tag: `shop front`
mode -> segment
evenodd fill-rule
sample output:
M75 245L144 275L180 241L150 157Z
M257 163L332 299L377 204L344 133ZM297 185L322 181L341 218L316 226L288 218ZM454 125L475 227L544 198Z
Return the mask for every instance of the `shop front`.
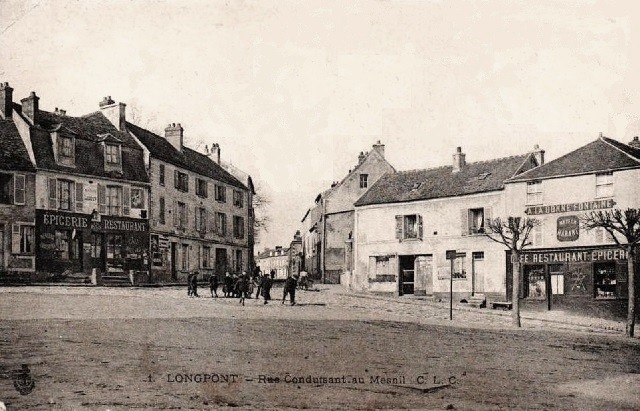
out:
M36 210L36 269L40 272L47 272L52 274L71 273L83 273L89 276L94 268L103 273L127 273L131 270L138 271L147 271L149 262L149 225L147 220L115 216L104 216L43 210Z
M607 317L622 317L626 311L628 287L627 251L611 246L609 247L586 247L531 250L523 253L519 260L522 265L521 294L524 307L546 309L562 309ZM507 298L510 299L512 286L512 256L507 252Z

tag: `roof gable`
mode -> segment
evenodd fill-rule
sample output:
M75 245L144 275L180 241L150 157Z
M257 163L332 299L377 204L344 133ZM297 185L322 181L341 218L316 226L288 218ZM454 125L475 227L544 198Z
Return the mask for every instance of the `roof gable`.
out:
M606 137L601 137L596 140L545 164L508 180L507 182L513 182L555 178L564 176L586 174L632 168L640 168L640 149L635 148Z
M474 194L499 190L503 189L505 180L511 177L521 170L527 163L531 164L532 154L523 155L466 164L460 171L454 173L452 165L435 168L388 173L383 176L356 202L356 206L376 204L407 202Z
M15 124L10 120L0 120L0 169L6 170L25 171L35 171L35 168L31 161L27 150Z

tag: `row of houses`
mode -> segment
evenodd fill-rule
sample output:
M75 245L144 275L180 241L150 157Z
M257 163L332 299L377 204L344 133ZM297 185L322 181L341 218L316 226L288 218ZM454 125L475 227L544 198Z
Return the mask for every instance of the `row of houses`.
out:
M575 309L595 313L623 313L626 309L627 285L627 256L603 230L581 230L579 217L588 210L640 207L640 143L637 137L627 145L601 135L598 139L550 162L545 162L544 151L536 146L530 153L487 161L469 162L459 146L453 155L451 164L428 169L397 171L382 162L376 165L377 174L366 168L367 157L341 182L318 196L315 207L308 210L303 220L303 251L305 266L317 279L340 283L355 290L402 295L426 295L438 299L448 299L452 281L454 300L459 301L480 294L489 301L503 301L511 299L511 257L504 247L486 237L486 222L489 218L513 216L532 216L541 222L531 234L531 244L522 257L524 272L520 289L526 304L550 308ZM353 181L362 181L369 183L359 194ZM447 250L456 252L453 260L447 258ZM333 225L340 218L344 219L339 229ZM341 208L331 206L342 201L346 204Z
M273 248L266 248L256 256L256 265L262 273L273 273L275 279L285 279L290 276L298 275L302 270L303 266L302 255L302 238L299 230L297 231L292 240L289 247L277 246Z
M13 101L13 90L8 83L0 83L0 275L6 279L21 278L36 279L77 278L80 282L92 277L94 282L176 281L197 270L205 274L249 270L253 263L253 185L250 176L220 161L220 146L214 144L201 153L184 145L184 127L173 122L166 127L164 135L159 135L129 122L126 117L126 105L106 97L99 103L99 111L76 117L68 115L65 110L42 111L35 91L18 103Z

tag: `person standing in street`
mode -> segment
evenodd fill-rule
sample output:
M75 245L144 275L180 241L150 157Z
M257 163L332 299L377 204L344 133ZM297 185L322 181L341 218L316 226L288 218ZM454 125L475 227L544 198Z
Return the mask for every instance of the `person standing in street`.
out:
M229 297L232 295L233 289L233 280L229 272L226 272L224 279L224 288L223 293L224 291L224 297Z
M256 295L256 299L260 299L258 298L262 295L261 293L263 285L263 277L262 275L259 271L253 278L254 283L257 289Z
M211 295L212 299L214 297L214 293L216 298L218 297L217 293L218 283L217 273L212 273L209 279Z
M288 277L285 282L282 304L284 304L286 299L287 295L289 295L292 306L296 304L295 299L295 293L297 285L297 274Z
M198 274L199 274L196 270L191 276L191 285L192 295L195 297L199 297L197 291L198 283L197 285L198 278Z
M269 300L271 300L270 292L272 285L272 280L268 274L269 273L265 273L262 277L261 283L262 287L262 293L264 300L264 304L267 304Z
M188 296L190 297L193 296L192 282L192 278L193 274L191 273L189 273L187 277L188 292Z
M247 297L248 291L248 283L249 279L246 273L247 272L243 272L241 276L238 279L237 284L237 288L239 295L240 298L240 302L244 307L245 303L245 298Z

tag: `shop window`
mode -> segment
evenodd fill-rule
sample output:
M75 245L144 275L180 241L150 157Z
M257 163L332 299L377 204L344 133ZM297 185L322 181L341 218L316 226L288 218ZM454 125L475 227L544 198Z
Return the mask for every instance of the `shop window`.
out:
M71 260L79 258L79 239L77 235L74 235L75 232L70 230L56 230L54 234L55 236L55 247L58 259L63 260Z
M179 190L184 192L188 192L188 174L175 170L174 173L174 184L175 188Z
M598 263L594 265L594 286L595 298L605 299L610 298L618 298L615 263Z
M360 174L360 188L367 188L368 186L368 174Z
M91 257L94 258L102 258L102 242L103 236L100 234L92 234L91 251Z
M165 166L164 164L160 164L159 167L159 185L164 186L165 184Z
M613 191L613 175L612 171L607 173L600 173L596 174L596 198L600 198L613 197L614 192Z
M409 239L423 239L423 223L422 216L417 214L411 214L409 215L403 215L395 216L396 220L396 238L400 240Z
M13 183L12 174L6 173L0 173L0 204L13 204L12 192L13 194Z
M563 265L549 265L549 271L551 286L551 290L553 295L564 295L564 278Z
M160 197L159 200L159 223L164 225L166 222L165 215L166 211L165 206L165 199L164 197Z
M243 201L244 197L243 192L238 190L234 190L233 193L233 203L235 207L242 208L243 206Z
M238 216L234 216L233 219L233 228L234 238L239 239L245 238L244 237L244 221L243 217Z
M226 215L223 213L216 213L215 224L215 228L216 234L220 235L221 236L225 236L226 234Z
M219 202L226 202L226 189L224 186L220 185L215 185L214 189L215 191L215 200Z
M535 182L527 182L527 205L538 205L543 203L542 181Z
M34 248L35 226L21 225L20 228L20 254L31 254L34 252Z
M122 249L123 241L123 235L115 235L111 234L107 236L106 258L110 259L119 259L123 257Z
M205 197L205 199L208 195L208 185L207 181L199 178L196 178L196 193L198 196Z
M202 265L201 263L202 268L208 268L210 267L211 249L209 246L203 246L202 249Z
M524 293L525 298L536 299L546 299L545 266L531 266L530 267L526 267L524 275Z

